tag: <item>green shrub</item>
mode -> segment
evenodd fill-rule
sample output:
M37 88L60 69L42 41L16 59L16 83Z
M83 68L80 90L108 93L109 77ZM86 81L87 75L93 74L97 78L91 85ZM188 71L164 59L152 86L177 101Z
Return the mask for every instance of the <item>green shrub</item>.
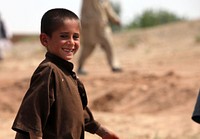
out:
M159 10L155 11L151 10L147 10L145 11L140 15L135 18L128 26L127 24L127 28L143 28L150 27L154 26L168 23L177 21L181 21L185 19L179 17L174 14L164 10Z

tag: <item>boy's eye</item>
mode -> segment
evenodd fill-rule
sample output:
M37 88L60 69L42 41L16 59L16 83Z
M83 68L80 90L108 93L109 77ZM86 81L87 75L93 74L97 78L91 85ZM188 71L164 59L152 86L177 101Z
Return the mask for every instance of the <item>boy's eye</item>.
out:
M72 37L76 40L79 39L79 35L75 35Z
M69 39L71 36L68 34L60 34L60 37L63 39ZM72 36L74 40L80 39L79 38L79 34L75 34Z
M68 38L70 36L66 34L61 34L60 37L63 38Z

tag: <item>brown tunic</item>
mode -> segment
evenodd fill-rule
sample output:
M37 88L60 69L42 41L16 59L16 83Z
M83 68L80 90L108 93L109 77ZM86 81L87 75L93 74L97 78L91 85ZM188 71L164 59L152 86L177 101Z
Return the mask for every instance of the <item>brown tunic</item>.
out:
M43 137L43 139L84 139L84 130L94 134L99 127L99 124L94 120L91 112L87 107L87 99L84 87L73 71L73 64L47 52L46 58L38 67L32 76L30 86L28 90L25 95L12 127L13 130L17 131L16 139L28 139L29 137L28 132L32 132L39 136Z

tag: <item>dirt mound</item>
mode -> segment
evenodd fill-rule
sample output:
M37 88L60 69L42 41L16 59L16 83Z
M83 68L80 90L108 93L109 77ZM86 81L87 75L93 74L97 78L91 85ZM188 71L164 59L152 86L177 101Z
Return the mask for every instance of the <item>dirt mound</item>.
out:
M108 85L108 86L101 95L96 96L91 105L94 110L109 112L121 112L126 114L143 113L149 113L154 114L160 112L168 112L172 109L186 105L186 103L191 103L196 95L195 85L188 85L186 82L187 79L178 75L173 72L169 72L163 75L158 75L148 74L142 75L137 72L131 72L130 73L126 73L120 76L116 76L108 79L102 78L99 79L98 82L103 82ZM127 77L122 79L121 80L121 76ZM94 79L93 82L97 82ZM116 80L118 82L112 82Z

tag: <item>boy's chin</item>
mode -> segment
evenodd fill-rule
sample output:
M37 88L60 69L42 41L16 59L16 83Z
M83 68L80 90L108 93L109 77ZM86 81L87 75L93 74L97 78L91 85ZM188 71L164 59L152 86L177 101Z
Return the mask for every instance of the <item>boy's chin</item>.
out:
M64 58L63 59L67 61L69 60L72 60L73 56L68 56Z

